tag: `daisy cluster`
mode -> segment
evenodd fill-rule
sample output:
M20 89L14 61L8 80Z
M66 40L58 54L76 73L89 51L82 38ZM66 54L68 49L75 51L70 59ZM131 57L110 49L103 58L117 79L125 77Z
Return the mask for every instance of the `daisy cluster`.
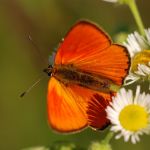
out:
M141 58L142 60L144 50L148 50L147 51L149 54L147 56L147 63L141 62L140 61L138 65L137 63L137 70L130 70L129 74L126 78L125 80L125 84L128 85L140 80L143 81L148 80L149 82L150 77L150 50L149 52L150 46L150 28L146 30L145 31L145 37L139 34L138 32L134 32L134 33L129 35L126 42L123 43L127 48L130 54L132 60L131 61L133 64L134 62L134 57L136 57L136 55L141 54Z
M149 134L150 132L150 94L140 93L140 86L137 86L136 92L135 96L132 90L127 91L123 88L118 92L116 96L112 98L112 102L106 109L108 119L110 120L112 124L111 131L112 131L119 134L116 135L116 139L123 137L126 142L130 140L134 144L140 140L139 136L145 134ZM150 29L146 29L148 30L145 30L145 37L141 35L137 32L133 32L135 33L129 35L126 42L123 43L127 48L130 54L131 60L131 68L128 75L125 80L125 86L133 83L139 81L150 81L150 49L149 51L150 45Z
M149 134L150 132L150 94L141 93L140 90L140 86L137 86L136 93L134 94L133 90L128 90L128 91L124 88L123 88L118 92L116 96L112 98L112 102L110 104L106 109L107 114L107 118L109 119L112 124L111 131L112 131L119 134L116 135L116 139L121 138L119 137L124 137L124 140L127 141L132 140L130 141L134 144L140 140L139 136L145 134ZM128 50L129 53L131 58L131 65L128 76L126 78L124 82L124 86L130 85L131 84L136 83L140 84L141 82L149 84L149 89L150 91L150 28L144 30L144 26L141 19L134 0L102 0L113 3L127 4L131 10L131 11L139 28L140 33L139 34L136 30L134 33L128 35L127 39L123 44ZM133 9L133 5L135 6ZM136 20L137 18L140 20Z
M140 93L140 86L137 86L136 92L135 96L132 90L127 91L123 88L118 92L116 96L112 98L112 102L106 109L107 114L107 118L109 119L112 124L111 131L112 131L119 134L116 135L116 139L119 139L120 137L124 137L124 141L128 142L130 139L133 144L134 144L140 140L139 136L145 134L150 134L150 94ZM127 85L132 84L135 82L143 81L142 82L146 81L150 82L150 33L150 29L146 29L148 30L145 30L145 37L139 34L138 32L134 32L134 33L129 35L126 42L123 43L127 48L130 54L131 60L131 67L129 73L130 74L126 77L124 85L126 86ZM149 88L150 90L150 85Z

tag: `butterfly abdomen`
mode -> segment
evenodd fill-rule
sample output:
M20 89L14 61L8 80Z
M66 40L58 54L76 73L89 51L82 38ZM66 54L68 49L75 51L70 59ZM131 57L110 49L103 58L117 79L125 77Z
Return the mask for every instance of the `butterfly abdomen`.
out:
M70 85L74 84L91 89L97 91L106 92L106 93L110 92L110 89L109 89L111 82L110 80L104 78L94 74L82 71L82 70L76 68L71 65L62 65L60 66L55 66L54 68L54 72L52 74L55 78L61 82L66 85Z

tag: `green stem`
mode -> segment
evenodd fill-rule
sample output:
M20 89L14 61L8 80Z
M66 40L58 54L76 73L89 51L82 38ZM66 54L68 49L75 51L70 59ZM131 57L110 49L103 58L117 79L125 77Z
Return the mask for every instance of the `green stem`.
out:
M112 83L111 85L110 83L110 90L114 92L118 92L119 91L121 87L117 85Z
M99 141L95 142L92 142L91 145L90 145L88 150L112 150L110 143L109 143L113 136L113 133L112 132L108 132L108 133L104 139L102 141L98 142Z
M114 134L113 132L109 132L106 136L104 140L102 141L105 143L109 143L112 138Z
M144 26L139 12L136 4L135 0L127 0L126 3L129 7L133 15L137 25L139 29L140 34L144 36L145 34L144 30Z

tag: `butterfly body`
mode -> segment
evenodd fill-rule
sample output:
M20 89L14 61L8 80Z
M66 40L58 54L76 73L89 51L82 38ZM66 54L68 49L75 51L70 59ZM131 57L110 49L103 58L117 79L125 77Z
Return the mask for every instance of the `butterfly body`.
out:
M110 86L112 83L112 81L107 79L106 78L99 75L94 74L89 72L86 72L82 70L77 68L72 64L67 64L69 65L56 65L52 68L51 75L52 76L62 83L66 86L73 85L78 85L95 91L99 91L107 93L111 92L110 91ZM49 74L49 71L46 73Z

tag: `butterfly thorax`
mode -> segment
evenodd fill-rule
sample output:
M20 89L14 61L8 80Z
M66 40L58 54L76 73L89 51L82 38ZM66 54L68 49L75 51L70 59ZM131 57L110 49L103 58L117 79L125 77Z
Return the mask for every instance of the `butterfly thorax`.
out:
M91 89L97 91L105 92L106 93L110 92L110 88L109 88L112 81L105 78L101 76L87 72L84 71L75 67L72 65L55 65L52 70L52 72L51 76L55 77L56 79L67 86L70 85L77 85Z

